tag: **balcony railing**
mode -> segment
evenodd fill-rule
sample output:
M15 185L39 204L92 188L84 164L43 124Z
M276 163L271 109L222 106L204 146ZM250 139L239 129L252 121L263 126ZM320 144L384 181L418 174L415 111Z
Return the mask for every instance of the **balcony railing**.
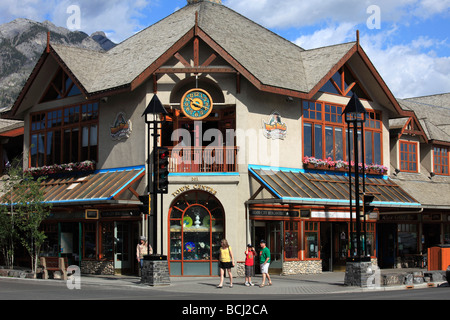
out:
M170 154L169 163L169 172L174 173L190 172L191 173L207 173L238 172L238 163L237 159L238 147L183 147L178 146L174 147L169 147Z

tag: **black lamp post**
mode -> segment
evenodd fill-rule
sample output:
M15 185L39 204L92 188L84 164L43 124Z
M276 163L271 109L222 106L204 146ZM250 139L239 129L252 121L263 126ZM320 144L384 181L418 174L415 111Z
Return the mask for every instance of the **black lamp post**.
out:
M351 138L350 131L353 130L353 142L354 168L355 166L354 175L355 214L356 224L356 255L353 246L353 213L352 190L352 166L349 160L349 189L350 211L350 254L349 261L360 261L365 260L366 256L362 251L366 251L365 248L366 237L364 236L364 250L361 241L361 217L360 194L360 187L359 170L358 166L359 162L359 153L358 132L360 129L361 135L362 174L363 190L363 194L365 191L364 152L364 130L363 130L367 112L363 105L354 93L343 112L345 116L345 121L348 126L348 158L351 160L351 155L352 151L351 144ZM364 222L364 232L366 231Z
M145 121L148 126L147 135L148 145L147 152L148 150L147 177L147 189L148 195L151 195L150 209L153 213L153 247L156 253L158 252L157 245L157 209L158 205L157 200L157 193L155 183L157 179L153 179L155 172L155 167L156 159L154 159L152 168L152 162L150 156L151 143L150 142L150 129L152 129L153 145L153 154L155 158L159 134L160 124L164 123L166 118L167 112L162 104L156 94L155 94L142 115L145 116ZM162 231L163 229L162 222L163 224L162 214L161 215L161 255L162 253L163 235ZM150 235L150 213L148 216L148 235ZM157 119L161 113L163 117L162 121ZM153 115L152 120L149 115ZM163 197L161 194L161 204ZM149 247L150 249L150 241L148 241Z

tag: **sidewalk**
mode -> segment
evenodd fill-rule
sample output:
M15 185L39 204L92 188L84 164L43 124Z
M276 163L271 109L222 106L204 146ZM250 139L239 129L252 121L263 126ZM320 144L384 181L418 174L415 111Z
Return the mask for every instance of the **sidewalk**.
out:
M271 275L273 285L264 287L260 288L262 277L258 275L252 279L255 286L251 287L244 286L245 278L239 277L233 279L233 287L229 288L229 281L226 277L222 290L217 288L219 281L219 277L171 277L171 284L167 286L150 286L146 284L140 284L140 277L126 276L98 276L82 275L81 280L81 285L97 285L134 287L137 289L152 289L170 292L224 294L296 294L326 294L335 293L358 292L381 290L399 290L414 289L441 286L449 286L445 279L438 281L431 280L423 283L403 284L383 285L379 287L367 288L345 286L344 283L345 272L325 272L320 274L280 276L281 275ZM382 276L393 276L407 273L411 273L419 271L426 272L426 270L420 269L390 269L381 271Z

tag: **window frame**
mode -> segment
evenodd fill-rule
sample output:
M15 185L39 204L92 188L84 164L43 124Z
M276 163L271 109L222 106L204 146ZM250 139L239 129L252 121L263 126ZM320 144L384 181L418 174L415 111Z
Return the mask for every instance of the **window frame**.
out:
M402 172L417 173L419 172L419 160L418 162L419 153L418 146L419 146L418 142L413 141L399 140L399 167ZM411 152L409 147L414 145L415 149L415 152ZM415 164L415 170L410 170L410 164ZM408 146L406 151L402 151L402 145ZM413 160L409 160L411 155L415 155ZM404 153L406 160L402 160L402 156Z
M441 146L436 146L436 144L433 148L433 172L438 175L443 175L447 176L450 175L449 171L449 159L450 161L449 155L450 149L449 147ZM439 150L438 154L437 150ZM442 154L445 153L445 155Z
M342 160L345 161L350 161L348 154L348 127L343 116L339 114L345 109L344 105L322 101L314 101L304 99L301 104L302 108L302 153L303 157L313 157L324 160L330 157L334 161ZM367 152L370 150L372 154L371 157L373 161L379 157L380 162L379 165L383 165L383 130L382 115L381 111L373 110L368 110L367 118L364 127L364 135L370 134L371 140L367 141L365 138L364 153L364 160L367 160ZM330 153L327 147L327 132L331 127L333 134L333 148ZM340 153L336 148L336 129L340 130L339 139L342 137L342 150ZM309 126L311 128L310 133L310 141L305 144L306 130ZM376 135L379 135L379 155L376 154L375 145L376 147ZM320 141L317 141L316 134L316 130L321 130L321 134ZM316 149L319 144L322 149L318 153ZM342 159L337 158L337 154L342 154ZM328 111L333 108L335 108L336 112ZM333 121L333 116L336 116L336 121ZM353 143L353 135L350 143ZM310 151L312 154L305 154ZM314 105L314 110L310 108Z
M28 168L53 165L58 164L91 160L98 162L100 104L98 100L94 100L31 113L29 114L30 123L28 159ZM88 143L87 159L81 156L85 153L83 150L83 132L87 126L89 130L87 139ZM77 146L71 144L76 140ZM71 132L69 137L64 133ZM94 140L97 145L91 144ZM65 140L68 139L69 146ZM92 106L91 110L88 106ZM43 156L39 155L43 152Z

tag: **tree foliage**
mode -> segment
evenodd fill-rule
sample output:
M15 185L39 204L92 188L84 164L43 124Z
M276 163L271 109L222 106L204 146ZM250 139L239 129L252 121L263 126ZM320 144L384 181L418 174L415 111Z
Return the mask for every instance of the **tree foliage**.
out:
M35 274L41 249L46 238L45 233L39 229L42 221L46 219L50 213L51 205L44 201L44 194L40 187L43 179L42 177L35 179L29 173L25 172L19 167L11 167L7 175L2 178L4 188L0 211L0 243L2 247L7 264L13 265L14 261L14 242L19 241L27 251L31 259L31 267Z

